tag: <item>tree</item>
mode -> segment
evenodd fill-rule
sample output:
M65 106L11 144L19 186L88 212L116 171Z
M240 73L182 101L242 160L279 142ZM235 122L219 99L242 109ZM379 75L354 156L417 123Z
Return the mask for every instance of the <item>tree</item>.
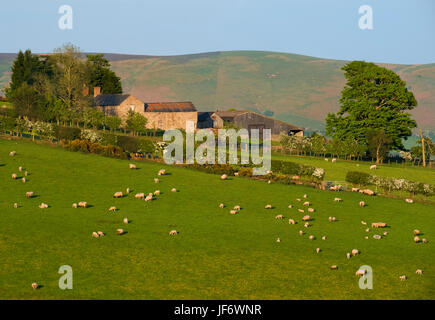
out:
M110 68L110 64L108 60L104 58L104 54L96 54L94 55L88 54L86 64L87 68L86 72L87 84L89 88L97 87L101 87L101 92L105 94L122 94L122 87L120 79Z
M384 130L374 129L370 129L367 133L368 148L371 155L376 158L376 164L383 163L384 158L387 156L393 144L393 140L386 134Z
M38 56L32 54L30 50L26 50L24 53L20 50L17 55L16 59L15 59L11 68L11 77L10 88L11 92L21 87L23 84L32 85L35 80L35 78L43 69L43 64L40 60Z
M132 130L134 136L135 135L139 133L144 132L145 132L146 128L147 118L139 113L132 111L134 110L129 110L128 113L127 117L126 124L127 129Z
M38 114L37 108L39 101L39 96L36 91L34 87L31 86L24 82L20 87L10 92L8 98L14 106L15 112L17 116L22 117L36 118Z
M105 126L109 127L111 132L112 132L120 128L122 121L118 116L107 116L106 118L105 116L104 122Z
M355 139L360 143L367 144L367 134L370 129L381 129L392 139L392 147L399 150L403 149L402 139L410 136L412 128L416 127L416 123L407 111L412 109L418 104L412 92L408 91L406 84L395 72L371 63L360 61L354 61L347 64L341 69L345 71L346 85L342 91L342 95L340 99L340 109L337 114L328 114L326 121L326 134L342 140L350 137Z

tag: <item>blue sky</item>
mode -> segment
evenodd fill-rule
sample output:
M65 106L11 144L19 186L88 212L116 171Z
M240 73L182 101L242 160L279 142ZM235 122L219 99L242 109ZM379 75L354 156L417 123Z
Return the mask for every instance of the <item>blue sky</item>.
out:
M29 48L34 52L50 52L64 43L71 42L87 52L103 52L156 55L171 55L215 51L242 50L263 50L302 54L325 58L395 63L435 63L435 0L223 0L40 0L19 0L9 1L3 0L1 5L0 26L0 52L15 52ZM358 10L361 5L370 5L373 10L373 30L361 30L357 24L360 17ZM58 21L61 16L58 12L60 5L70 5L73 10L73 30L61 30L58 26Z

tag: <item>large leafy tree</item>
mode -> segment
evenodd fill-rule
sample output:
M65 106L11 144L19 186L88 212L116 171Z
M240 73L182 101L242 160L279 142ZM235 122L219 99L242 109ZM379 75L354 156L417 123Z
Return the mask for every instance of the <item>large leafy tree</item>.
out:
M135 135L146 131L147 118L141 114L133 111L129 109L126 121L126 128L132 131L133 135Z
M101 92L105 94L122 94L122 87L120 79L110 68L110 64L108 60L104 58L104 54L96 54L94 55L88 54L86 63L87 67L86 77L89 88L97 87L101 87Z
M416 127L416 123L407 111L412 109L418 104L412 92L407 89L406 84L395 72L371 63L360 61L354 61L347 64L342 68L347 81L339 101L341 106L337 114L328 114L326 121L327 134L341 140L351 138L368 145L368 130L373 129L382 130L392 141L392 149L403 149L402 139L410 136L412 128Z

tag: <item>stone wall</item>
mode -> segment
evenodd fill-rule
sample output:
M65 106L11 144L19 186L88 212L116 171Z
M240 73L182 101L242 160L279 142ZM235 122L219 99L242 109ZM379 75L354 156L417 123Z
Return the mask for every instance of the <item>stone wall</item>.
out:
M193 121L195 129L197 125L197 116L198 118L197 112L145 112L144 115L148 120L147 124L147 128L157 128L165 130L172 129L186 129L186 121Z

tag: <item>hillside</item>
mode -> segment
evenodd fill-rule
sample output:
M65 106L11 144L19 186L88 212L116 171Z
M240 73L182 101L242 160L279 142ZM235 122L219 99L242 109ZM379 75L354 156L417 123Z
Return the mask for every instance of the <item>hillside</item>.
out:
M343 73L340 69L347 61L321 59L299 55L283 53L250 51L233 51L162 57L108 54L107 56L112 62L113 69L121 76L125 92L129 92L146 101L192 100L200 111L210 111L229 108L248 109L255 111L273 113L273 117L310 129L323 129L326 113L338 110L338 99L344 83ZM414 93L419 103L418 108L412 112L421 127L435 132L435 63L424 65L402 65L382 64L398 73ZM10 54L0 54L0 86L6 84L9 78L8 67L13 58Z

